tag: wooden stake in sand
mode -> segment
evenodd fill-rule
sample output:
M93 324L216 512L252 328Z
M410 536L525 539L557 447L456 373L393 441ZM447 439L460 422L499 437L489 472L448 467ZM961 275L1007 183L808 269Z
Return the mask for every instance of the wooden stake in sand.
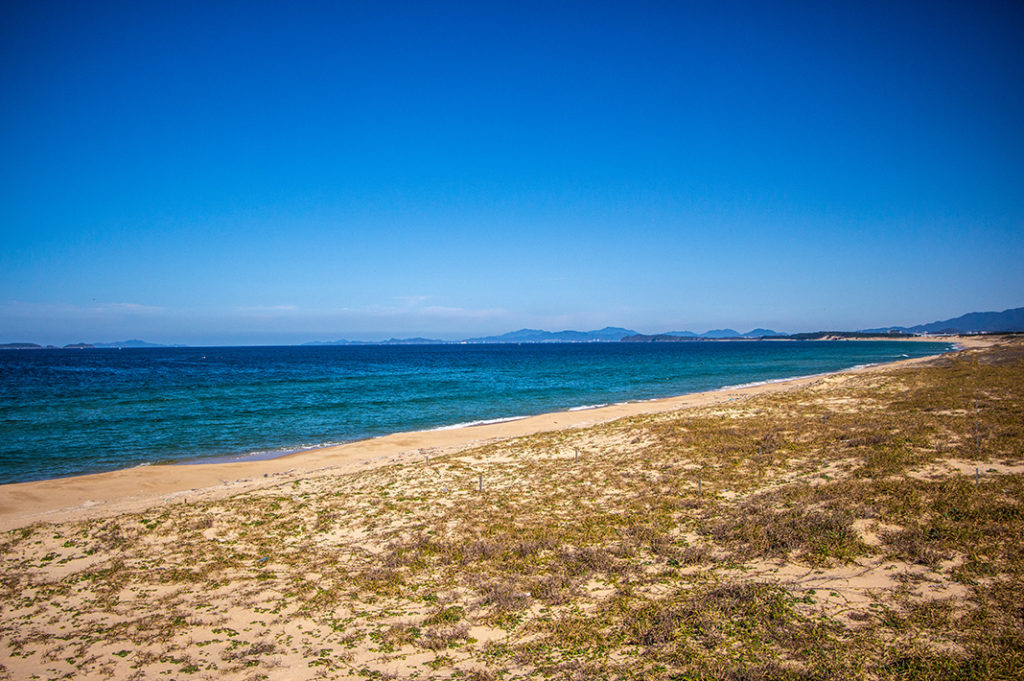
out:
M478 492L482 492L482 475L481 473L478 477Z
M698 479L698 496L702 495L702 478L699 474Z
M980 422L978 418L978 404L976 399L974 403L975 419L974 426L977 452L980 456L981 449L981 431Z

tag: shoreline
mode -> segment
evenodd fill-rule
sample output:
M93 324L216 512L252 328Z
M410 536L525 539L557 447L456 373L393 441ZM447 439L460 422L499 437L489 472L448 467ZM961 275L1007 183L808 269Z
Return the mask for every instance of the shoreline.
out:
M577 405L556 411L490 418L406 431L399 431L345 441L305 447L285 448L278 450L258 450L242 453L215 455L201 458L175 459L145 463L119 470L126 470L156 466L196 466L263 462L308 454L361 443L395 435L412 435L426 433L453 431L514 422L549 415L596 411L605 408L647 404L690 396L712 394L724 391L737 390L824 377L832 374L856 371L889 364L902 360L887 362L862 364L835 371L762 380L681 394L605 403ZM8 484L20 484L94 475L104 473L99 472L12 483L0 483L0 493ZM913 359L929 359L941 355L930 355ZM962 348L956 347L947 352L953 352Z
M308 446L284 447L273 450L255 450L248 452L218 454L198 458L172 459L141 464L130 468L160 465L188 466L268 461L291 456L312 453L327 449L355 444L391 435L405 435L423 432L446 431L517 421L545 415L566 412L590 411L607 407L649 403L691 395L754 387L776 383L784 383L795 380L816 378L832 374L886 365L903 360L893 360L889 362L876 362L852 366L834 371L767 379L680 394L593 404L576 405L555 411L497 417L449 424L409 431L399 431L335 442L330 442ZM935 343L945 342L953 346L945 352L954 352L964 349L963 345L947 337L936 339L919 337L895 339L873 337L869 338L837 338L830 341L852 340L856 341L899 340L921 341ZM793 339L779 338L753 339L705 339L708 340L745 340L788 341ZM915 359L927 359L940 355L929 355ZM78 477L91 474L84 473L65 477ZM14 483L0 483L0 492L5 485ZM36 480L27 482L43 482Z
M478 424L458 424L437 429L402 432L325 447L297 451L270 458L250 458L228 462L156 464L85 475L0 485L0 532L39 522L52 522L101 517L168 504L227 497L249 490L278 485L301 478L343 474L399 463L409 463L491 442L551 431L587 427L624 418L708 406L763 394L783 392L809 385L830 376L861 373L926 362L943 355L939 354L845 369L833 372L733 386L669 397L566 410ZM929 341L954 343L957 349L984 347L993 341L975 338L949 337Z

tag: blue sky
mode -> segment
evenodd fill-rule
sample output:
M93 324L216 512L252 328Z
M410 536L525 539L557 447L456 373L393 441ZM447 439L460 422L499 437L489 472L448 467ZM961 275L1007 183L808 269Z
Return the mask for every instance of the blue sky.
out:
M166 343L263 343L421 335L450 338L534 327L551 329L626 326L645 332L765 327L790 331L911 324L1024 304L1024 10L1019 3L705 3L79 2L4 2L0 17L0 341L58 343L139 338Z

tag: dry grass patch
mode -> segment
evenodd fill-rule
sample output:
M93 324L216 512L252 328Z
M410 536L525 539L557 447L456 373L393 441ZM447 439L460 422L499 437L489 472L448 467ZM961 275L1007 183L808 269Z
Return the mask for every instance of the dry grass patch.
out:
M701 409L623 419L618 422L497 442L415 463L285 482L220 501L171 506L95 521L34 526L0 536L0 678L200 678L753 679L1017 679L1024 668L1024 386L1024 342L1008 341L992 350L964 353L927 366L824 378L807 388ZM964 461L978 464L979 480L964 470Z

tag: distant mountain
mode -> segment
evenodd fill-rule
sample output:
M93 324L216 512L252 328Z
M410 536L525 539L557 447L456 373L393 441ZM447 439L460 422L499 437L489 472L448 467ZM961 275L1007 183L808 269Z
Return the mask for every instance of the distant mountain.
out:
M1001 312L976 312L968 313L952 319L928 323L910 327L887 327L862 330L866 333L887 333L891 331L917 334L926 333L934 334L1020 332L1024 332L1024 307L1005 310Z
M167 345L152 343L136 339L117 342L107 342L85 343L83 342L68 344L61 347L51 345L43 346L33 343L16 343L0 344L0 349L81 349L104 348L155 348L178 347L188 347L184 345Z
M742 336L735 330L726 328L728 329L714 329L700 335L703 337L712 339L729 338L738 338Z
M854 339L877 339L881 336L888 338L906 338L913 337L914 334L892 330L884 332L874 331L866 331L853 332L845 331L823 331L796 333L784 337L794 340L831 340Z
M695 335L683 336L673 334L656 334L652 335L636 334L622 338L620 342L676 342L693 343L708 340Z
M312 341L300 344L303 346L333 346L356 345L368 344L360 341L352 341L344 339L339 339L334 341Z
M890 337L919 334L936 334L1024 332L1024 307L995 312L973 312L951 319L908 327L898 326L864 329L857 331L823 331L808 333L787 334L764 328L756 328L742 334L730 328L713 329L701 334L688 330L646 335L623 327L609 327L588 331L566 330L555 332L525 328L499 335L456 340L443 340L420 337L408 338L392 338L380 341L361 341L342 339L331 341L315 341L301 344L307 346L415 345L432 345L464 343L521 343L650 342L664 342L774 338L788 338L796 340L843 338L859 338L883 334ZM166 345L134 339L115 342L77 343L63 346L68 349L97 348L151 348L188 347L183 345ZM35 349L55 349L54 347L25 342L0 344L0 350Z
M567 330L555 332L532 329L523 329L496 336L491 336L468 339L464 342L473 343L534 343L557 342L616 342L627 336L636 335L636 331L618 327L606 327L598 330L586 331Z
M45 349L40 345L35 343L19 342L10 343L0 344L0 350L14 350L37 349Z
M778 337L787 335L769 329L757 328L746 333L741 334L732 329L718 329L710 330L702 334L697 334L691 331L670 331L660 335L688 338L704 338L709 339L732 338L758 338L768 336Z
M394 338L380 341L360 341L341 339L334 341L316 341L304 343L304 346L394 345L433 344L464 344L557 343L616 342L623 340L638 341L653 339L660 341L758 338L767 336L782 337L786 336L770 329L756 328L745 334L741 334L732 329L715 329L699 335L691 331L676 331L649 336L621 327L607 327L589 331L565 330L556 332L525 328L499 335L469 338L462 340L441 340L417 337L405 339Z
M411 338L394 338L378 341L360 341L341 339L334 341L317 341L304 343L303 346L389 345L461 344L466 343L482 344L487 343L534 343L557 342L615 342L626 336L636 334L636 332L628 329L613 327L607 327L599 330L589 331L566 330L555 332L533 329L522 329L495 336L478 337L461 340L442 340L419 337Z
M445 344L449 342L447 341L436 339L431 339L419 337L418 337L404 339L392 338L382 342L386 345L413 345L436 344Z
M154 348L177 347L186 347L180 345L170 346L162 344L152 343L137 339L133 339L116 342L96 342L91 344L79 343L74 346L88 346L98 348Z
M392 338L386 340L376 341L364 341L341 339L334 341L314 341L301 344L304 346L353 346L376 345L429 345L446 344L452 342L443 340L417 337L404 339Z

